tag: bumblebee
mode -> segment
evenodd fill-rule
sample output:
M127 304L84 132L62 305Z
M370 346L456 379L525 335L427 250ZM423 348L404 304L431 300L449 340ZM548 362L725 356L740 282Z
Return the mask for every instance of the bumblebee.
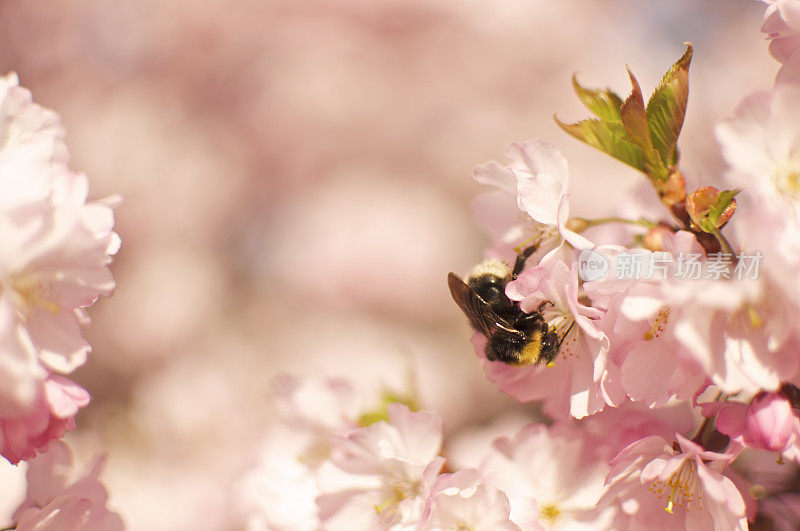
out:
M528 257L536 250L533 246L518 256L513 270L505 263L499 260L488 260L477 266L469 276L466 283L455 273L448 273L448 284L452 297L467 317L475 330L482 333L487 339L485 354L487 359L517 366L531 366L543 362L550 364L558 354L560 342L555 331L550 330L542 314L545 305L553 304L546 300L532 313L523 313L518 303L509 299L505 293L506 285L521 272Z

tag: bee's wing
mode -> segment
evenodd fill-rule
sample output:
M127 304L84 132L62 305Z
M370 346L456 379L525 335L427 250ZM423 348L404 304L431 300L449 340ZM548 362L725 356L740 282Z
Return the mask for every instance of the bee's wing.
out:
M448 284L452 297L476 329L488 337L501 330L509 334L523 336L522 332L513 328L508 322L497 314L484 299L483 299L458 276L451 272L448 276Z

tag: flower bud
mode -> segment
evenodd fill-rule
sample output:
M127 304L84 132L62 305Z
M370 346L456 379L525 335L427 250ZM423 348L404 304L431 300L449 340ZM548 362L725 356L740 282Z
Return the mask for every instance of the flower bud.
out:
M661 200L663 204L669 207L682 201L686 198L685 180L682 174L677 170L670 174L666 181L665 180L661 186L660 191Z
M783 397L774 393L759 393L751 402L748 408L745 421L748 433L754 447L772 451L782 451L790 441L793 435L798 429L798 421L789 402Z
M705 186L697 189L686 196L686 210L691 219L692 227L703 229L704 224L708 222L712 207L716 206L720 197L720 191L713 187ZM716 228L720 228L728 221L735 211L736 205L735 199L730 199L730 201L720 213L711 220Z
M665 236L673 232L670 228L664 225L657 225L657 226L650 228L645 235L643 240L643 244L646 249L656 252L665 250L664 249Z
M589 223L586 219L578 217L573 217L566 220L565 226L567 229L577 233L581 233L589 227Z

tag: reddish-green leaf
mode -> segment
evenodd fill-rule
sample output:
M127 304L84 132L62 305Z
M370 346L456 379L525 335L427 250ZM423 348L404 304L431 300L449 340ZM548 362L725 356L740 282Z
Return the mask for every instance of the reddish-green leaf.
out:
M625 101L621 109L622 124L631 141L641 149L644 159L646 173L658 181L664 181L668 176L668 171L662 162L659 154L653 147L650 136L642 92L637 80L628 67L628 72L632 86L632 92Z
M687 50L665 75L648 102L646 109L647 121L653 146L659 153L662 161L669 166L677 165L678 153L676 147L678 137L682 128L687 106L689 85L688 80L688 74L693 52L691 44L687 43Z

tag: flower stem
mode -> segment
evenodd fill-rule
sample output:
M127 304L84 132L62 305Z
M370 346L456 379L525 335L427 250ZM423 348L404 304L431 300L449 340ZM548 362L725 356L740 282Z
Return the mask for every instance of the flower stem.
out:
M727 240L722 234L716 226L710 225L710 233L716 238L720 245L722 251L726 254L733 256L734 253L730 244Z

